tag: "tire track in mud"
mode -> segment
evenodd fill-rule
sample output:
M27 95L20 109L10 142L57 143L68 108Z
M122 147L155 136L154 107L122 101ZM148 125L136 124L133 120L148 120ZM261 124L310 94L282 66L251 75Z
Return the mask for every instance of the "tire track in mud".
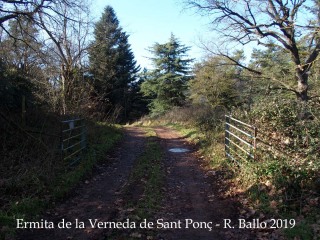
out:
M163 162L165 170L165 185L163 189L163 199L160 204L162 208L152 217L156 222L159 218L163 222L180 223L180 229L177 223L175 227L154 229L151 239L162 240L188 240L203 239L218 240L257 239L249 231L238 229L223 229L223 219L230 219L235 223L239 217L237 204L234 200L221 197L219 193L221 188L217 182L221 173L213 176L201 166L206 163L196 155L196 147L190 144L173 130L163 127L154 128L164 153ZM77 219L81 221L86 221L87 228L81 229L36 229L20 232L17 239L25 240L60 239L94 240L119 239L132 239L132 230L121 229L119 235L109 238L110 229L91 229L88 219L97 219L102 222L113 221L128 218L127 214L121 217L120 207L126 203L128 197L123 191L137 158L145 151L146 138L143 128L130 127L125 129L125 135L123 141L108 158L108 162L97 167L96 174L74 191L73 196L49 211L42 218L57 224L62 219L73 222ZM183 153L174 153L167 151L172 148L186 148L191 151ZM139 192L139 188L132 186L133 195L136 194L136 200L144 191ZM186 229L185 220L196 222L195 225L190 224ZM212 225L201 225L200 222L208 223L212 221ZM217 228L216 224L221 224Z
M73 227L69 229L60 229L56 228L52 229L35 229L18 232L18 239L25 240L62 239L74 239L78 240L99 239L104 239L104 233L105 229L92 229L87 219L99 219L99 221L114 221L114 218L117 213L114 203L117 199L123 186L126 182L136 159L144 149L145 141L145 137L143 129L134 127L125 128L124 140L106 159L106 163L98 166L93 177L85 182L74 191L73 196L68 199L63 203L59 204L53 209L48 211L42 218L55 223L55 227L62 219L75 223L75 218L86 223L87 228L81 229Z
M256 239L251 232L239 229L223 229L224 219L231 219L233 223L236 223L239 217L237 203L230 199L225 199L219 196L219 187L216 181L218 181L218 175L210 176L210 172L204 169L205 161L196 156L196 147L189 143L173 130L163 127L154 128L160 140L160 142L166 154L164 160L167 174L166 181L166 196L163 205L162 213L159 213L159 217L169 222L176 222L180 220L182 223L182 229L169 229L161 234L161 238L166 240L175 239L193 240L196 239L218 239ZM188 149L188 152L176 153L168 151L173 148ZM186 221L190 223L186 229Z

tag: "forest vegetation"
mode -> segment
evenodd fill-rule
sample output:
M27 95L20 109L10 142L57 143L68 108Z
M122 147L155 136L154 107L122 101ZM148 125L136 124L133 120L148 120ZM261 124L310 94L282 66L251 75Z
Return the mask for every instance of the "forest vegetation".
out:
M122 137L120 126L114 124L132 121L146 112L146 104L140 98L138 77L139 67L134 58L128 39L129 35L123 30L112 7L106 6L100 19L96 22L90 21L89 1L46 1L0 1L1 22L0 39L0 126L1 147L0 182L0 239L13 232L14 221L16 217L34 217L55 202L62 200L81 179L92 171L97 162L105 160L106 151L111 149ZM75 166L71 165L71 159L64 159L61 149L62 143L62 121L79 118L85 119L87 147L79 163Z
M207 57L198 63L188 53L191 47L185 46L173 32L166 43L155 43L149 47L153 68L140 70L128 41L130 37L121 25L112 6L106 6L98 22L91 22L88 1L0 1L0 8L0 166L0 226L0 238L11 232L14 216L36 215L51 203L61 200L93 168L97 161L102 161L105 152L121 139L121 130L118 124L135 122L142 125L165 124L178 129L198 145L214 170L225 172L226 178L233 186L227 194L240 197L243 204L255 209L250 217L256 214L284 218L296 217L299 227L287 231L285 236L290 239L313 239L320 234L319 222L320 186L320 76L319 54L320 50L320 5L318 0L219 1L205 0L185 0L184 5L212 18L211 29L219 34L221 43L201 42ZM224 123L226 113L258 128L258 141L255 159L243 161L239 164L225 157L224 138ZM84 118L86 122L88 147L80 164L70 168L60 156L60 122L71 118ZM240 46L256 46L249 57Z
M259 218L264 217L297 218L298 228L283 231L286 239L316 239L320 234L318 225L319 221L320 165L319 159L320 153L320 121L319 60L320 42L319 33L320 21L319 14L320 6L318 1L231 1L187 0L186 5L197 10L201 14L209 15L213 19L211 28L218 32L221 42L200 42L207 53L207 58L193 65L186 89L181 90L185 100L183 106L173 104L163 112L155 111L153 102L151 101L151 115L140 122L142 124L166 124L179 130L201 147L203 155L207 158L213 169L224 172L226 180L233 184L226 195L240 197L243 204L248 207L247 217ZM226 113L257 128L257 147L254 160L248 158L235 161L225 157L225 117ZM248 44L256 46L249 57L242 49L233 47Z

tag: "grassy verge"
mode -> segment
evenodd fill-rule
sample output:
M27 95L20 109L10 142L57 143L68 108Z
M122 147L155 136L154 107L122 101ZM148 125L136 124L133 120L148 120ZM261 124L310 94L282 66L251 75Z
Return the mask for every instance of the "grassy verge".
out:
M66 169L61 162L57 161L57 164L61 164L54 176L55 177L45 181L39 178L36 178L33 183L32 188L37 187L36 194L17 196L12 197L14 200L8 203L5 208L0 209L0 240L5 239L11 235L14 235L15 229L15 219L20 218L26 218L30 220L35 219L48 207L52 207L54 203L63 199L82 179L90 174L96 164L100 161L105 161L105 153L113 147L122 137L121 127L108 125L103 123L88 123L88 148L80 163L72 169ZM25 183L14 182L18 186ZM40 172L42 166L38 166Z
M155 133L152 129L148 129L146 134L147 140L145 150L138 158L131 173L127 184L124 190L125 202L119 214L120 218L119 220L122 221L128 218L132 221L139 222L146 218L148 221L152 221L154 216L159 209L163 195L164 178L165 174L162 161L163 153ZM154 232L152 230L144 229L135 229L131 232L115 231L107 239L134 239L138 238L143 239L153 239Z
M137 202L133 201L129 201L128 205L135 205L136 209L136 213L140 219L153 217L158 208L162 198L161 187L163 187L164 175L163 165L162 158L163 154L160 146L153 131L149 130L147 133L148 139L146 145L146 149L144 153L140 156L134 168L129 181L132 183L137 183L142 185L144 189L142 196Z
M281 158L270 158L266 157L252 161L242 162L240 167L234 166L232 162L225 158L224 147L224 136L223 129L218 131L201 131L201 129L182 123L175 123L158 120L153 123L151 121L147 124L164 125L170 127L180 132L183 136L196 143L200 148L201 154L205 156L210 167L217 170L223 170L229 173L227 177L233 176L229 181L231 188L225 193L230 196L237 196L244 207L243 212L247 219L258 218L262 221L272 218L283 219L295 219L295 227L279 229L278 234L285 239L318 239L315 237L320 236L320 212L319 207L320 201L319 188L311 177L315 174L311 174L307 167L302 166L297 167L291 159Z
M114 126L103 123L94 123L91 127L88 134L89 146L87 152L80 163L76 168L71 171L64 172L57 180L53 187L53 199L58 200L64 197L72 188L78 184L80 180L87 175L91 173L95 165L99 162L105 160L105 153L109 150L121 139L122 135L121 131L120 126Z
M145 122L138 123L139 125L144 126L155 126L160 125L169 127L177 131L185 138L189 141L199 146L199 150L201 154L205 156L209 160L208 165L212 168L226 167L224 147L224 133L220 131L214 132L206 131L202 131L197 127L186 124L179 122L162 120L156 119L158 120L149 120Z

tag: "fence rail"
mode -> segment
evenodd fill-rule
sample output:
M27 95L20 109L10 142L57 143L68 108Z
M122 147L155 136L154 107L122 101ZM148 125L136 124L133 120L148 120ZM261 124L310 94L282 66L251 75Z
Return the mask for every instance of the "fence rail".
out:
M78 163L81 158L83 152L86 147L86 128L84 119L77 118L79 119L74 119L63 121L61 121L61 151L62 159L64 160L68 160L69 167L70 166L71 166L77 163Z
M239 160L247 160L248 158L255 159L255 152L257 144L257 128L249 124L243 122L230 116L226 115L225 118L225 150L226 156L235 162L239 164Z

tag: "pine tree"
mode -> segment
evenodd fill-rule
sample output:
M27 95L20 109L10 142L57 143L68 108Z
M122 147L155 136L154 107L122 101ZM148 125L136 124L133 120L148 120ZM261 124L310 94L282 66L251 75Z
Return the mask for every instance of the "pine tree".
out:
M151 98L151 102L150 106L153 113L155 114L162 113L175 106L181 106L185 103L187 83L190 78L189 70L189 66L193 59L187 58L187 52L191 49L181 44L177 38L172 33L168 42L163 44L156 43L151 47L150 52L155 56L151 59L155 68L153 71L149 72L148 80L142 84L142 91L144 95Z
M128 42L128 36L119 25L119 21L116 16L114 9L108 5L104 11L100 20L96 23L94 33L95 38L90 51L90 60L91 72L93 76L94 95L96 100L100 106L100 111L102 111L104 115L116 110L119 111L120 118L126 118L127 112L127 99L129 84L136 79L136 74L139 70L132 51Z

